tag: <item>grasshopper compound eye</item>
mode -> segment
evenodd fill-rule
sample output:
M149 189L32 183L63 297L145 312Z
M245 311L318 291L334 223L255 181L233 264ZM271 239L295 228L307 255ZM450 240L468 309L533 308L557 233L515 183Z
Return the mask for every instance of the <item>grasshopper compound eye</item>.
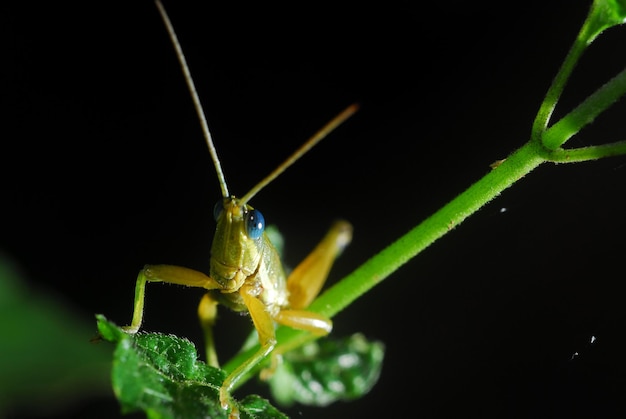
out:
M253 209L248 212L245 216L245 224L247 236L251 239L257 239L261 237L264 231L265 227L265 221L263 216L259 210Z

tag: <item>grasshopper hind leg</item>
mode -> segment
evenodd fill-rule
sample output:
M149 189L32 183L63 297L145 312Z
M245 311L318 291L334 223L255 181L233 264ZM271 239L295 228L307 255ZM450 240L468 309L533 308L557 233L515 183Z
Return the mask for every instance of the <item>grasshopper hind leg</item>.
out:
M336 221L322 240L306 258L292 271L287 280L287 286L289 293L289 308L282 309L273 317L277 323L293 328L307 331L316 336L323 336L329 334L332 329L332 320L322 315L306 310L309 305L318 294L325 282L333 263L352 239L352 225L345 221ZM261 372L261 379L265 380L271 377L280 361L281 353L276 350L272 352L271 364Z
M308 307L313 300L318 294L326 280L333 263L352 239L352 225L346 221L341 220L335 222L324 238L304 260L292 271L287 280L287 286L289 293L289 304L291 309L304 309Z

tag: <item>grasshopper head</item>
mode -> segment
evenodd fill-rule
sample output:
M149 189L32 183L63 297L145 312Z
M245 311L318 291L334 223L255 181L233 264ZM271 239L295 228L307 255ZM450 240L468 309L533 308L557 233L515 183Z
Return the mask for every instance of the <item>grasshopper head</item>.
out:
M260 262L265 224L263 215L257 210L247 204L240 204L240 200L234 197L230 197L219 201L215 206L214 215L217 225L211 251L210 274L222 287L224 292L235 292L241 287L246 278L255 273Z

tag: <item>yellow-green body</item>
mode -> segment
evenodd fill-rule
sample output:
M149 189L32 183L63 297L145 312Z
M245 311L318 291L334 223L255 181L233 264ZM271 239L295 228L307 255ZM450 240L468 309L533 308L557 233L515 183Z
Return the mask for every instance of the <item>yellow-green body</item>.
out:
M198 314L205 336L207 364L219 367L213 336L213 328L217 315L217 304L221 303L236 311L249 313L258 334L260 347L258 351L228 375L220 388L220 400L223 408L230 408L230 417L238 417L238 412L230 397L230 392L245 375L271 352L276 344L275 323L309 331L318 336L328 334L332 328L331 319L306 310L321 288L335 259L352 238L352 227L345 221L336 221L325 237L305 259L286 277L278 253L264 232L262 223L252 224L254 235L246 224L255 210L248 203L253 196L358 109L358 105L351 105L333 119L307 141L284 162L240 199L230 196L198 96L181 48L172 25L160 1L156 3L174 46L202 126L203 131L215 167L222 192L223 200L216 216L216 227L211 252L209 275L184 267L169 265L145 266L139 273L136 284L132 323L124 329L129 333L135 333L140 329L144 310L145 288L147 282L163 282L207 289L198 306Z
M146 282L163 282L207 289L198 307L198 315L205 334L207 363L215 367L219 366L215 349L213 330L217 314L217 304L221 303L236 311L249 313L259 336L260 349L226 378L220 390L220 400L225 408L231 408L231 417L237 417L237 411L230 398L230 392L240 379L271 352L276 344L274 324L277 323L308 331L319 336L329 333L332 329L332 323L330 319L305 309L319 292L334 260L352 238L352 226L344 220L335 222L325 237L305 259L286 277L277 252L265 233L257 238L248 237L245 225L245 215L253 209L248 204L240 205L235 197L224 199L224 209L219 215L211 252L210 275L184 267L169 265L154 265L143 267L137 279L132 323L124 329L129 333L136 333L142 324ZM266 371L265 377L272 373Z
M224 209L219 216L211 250L210 275L220 286L213 294L218 301L235 311L246 311L247 308L242 297L236 292L246 280L258 291L258 297L271 315L275 315L278 309L288 306L288 294L286 286L286 277L278 254L265 232L256 240L247 236L244 217L246 212L252 210L251 206L240 207L238 200L233 197L225 200Z

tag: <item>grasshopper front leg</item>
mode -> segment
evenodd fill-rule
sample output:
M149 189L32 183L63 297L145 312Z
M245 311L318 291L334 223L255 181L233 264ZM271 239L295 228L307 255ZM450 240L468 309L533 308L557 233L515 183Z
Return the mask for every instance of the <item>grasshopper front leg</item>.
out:
M137 333L141 326L143 317L146 282L161 282L203 288L208 290L222 288L215 280L203 273L184 267L169 265L146 265L138 274L135 291L134 310L131 324L123 328L129 334ZM217 302L207 293L202 299L198 310L207 341L207 363L218 368L212 335L212 327L215 320L217 308ZM236 406L231 406L229 394L233 382L247 371L243 371L239 376L229 376L220 389L220 401L223 407L231 407L231 417L238 417L238 412ZM253 358L243 365L252 362L253 366L257 358ZM273 348L273 344L267 347L268 352ZM267 353L260 354L259 359L263 358ZM253 302L249 303L254 306Z
M217 316L217 310L218 302L211 293L206 293L202 298L198 308L198 315L205 339L205 347L207 364L215 368L219 368L219 363L215 347L215 342L213 332Z
M183 267L170 265L146 265L138 274L135 291L134 307L132 320L130 325L123 328L127 333L133 334L137 333L141 326L143 318L146 282L163 282L168 283L208 289L214 289L219 288L219 284L204 273Z
M230 394L235 385L253 368L267 356L272 351L276 344L275 328L272 318L265 305L257 296L253 285L246 283L240 288L239 292L249 312L258 335L260 347L253 355L231 372L229 376L225 379L220 390L220 401L224 409L229 407L234 408L231 402ZM233 416L231 411L231 418Z

